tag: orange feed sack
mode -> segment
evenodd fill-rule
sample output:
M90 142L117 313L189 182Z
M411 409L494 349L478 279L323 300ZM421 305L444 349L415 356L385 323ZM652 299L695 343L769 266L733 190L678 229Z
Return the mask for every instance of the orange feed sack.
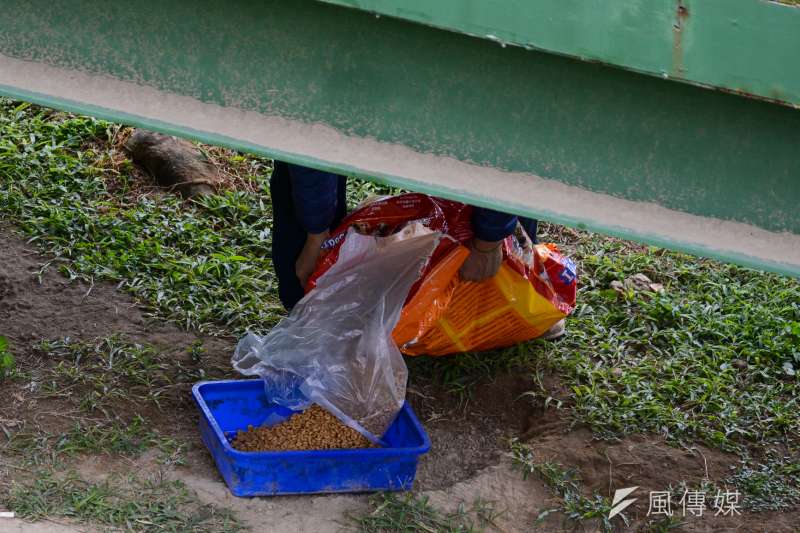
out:
M415 296L404 307L400 320L393 332L393 338L405 355L442 355L456 352L479 351L512 345L538 337L567 315L543 296L520 274L504 264L494 278L478 283L461 281L457 271L469 252L465 247L459 246L426 277Z
M477 283L460 280L459 269L470 252L464 245L472 238L470 206L421 194L411 193L379 200L357 210L348 216L325 244L317 268L306 289L312 290L317 280L337 262L340 250L351 228L359 233L392 238L383 240L383 246L391 246L392 239L410 237L422 231L438 231L445 235L418 281L412 288L392 336L402 352L407 355L441 355L506 347L538 337L574 310L577 282L574 263L560 253L555 244L532 244L520 226L503 244L503 262L497 274L493 278Z

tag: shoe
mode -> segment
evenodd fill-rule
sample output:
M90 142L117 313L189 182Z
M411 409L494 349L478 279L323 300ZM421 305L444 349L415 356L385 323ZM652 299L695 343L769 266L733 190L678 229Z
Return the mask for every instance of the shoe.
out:
M540 338L550 341L558 339L566 334L565 319L561 319L544 333Z

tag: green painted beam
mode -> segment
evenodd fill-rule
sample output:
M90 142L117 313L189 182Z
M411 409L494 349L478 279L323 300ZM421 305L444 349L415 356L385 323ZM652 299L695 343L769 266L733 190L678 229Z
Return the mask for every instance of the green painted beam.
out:
M554 55L510 47L410 22L308 0L160 0L71 0L54 4L44 0L8 0L0 15L0 93L54 106L319 167L377 179L426 192L780 272L800 276L800 154L800 111Z
M556 53L584 60L600 62L647 74L762 98L792 106L800 106L800 70L797 66L797 55L800 50L800 6L759 0L630 0L614 2L593 0L351 0L320 0L326 2L420 23L510 45Z

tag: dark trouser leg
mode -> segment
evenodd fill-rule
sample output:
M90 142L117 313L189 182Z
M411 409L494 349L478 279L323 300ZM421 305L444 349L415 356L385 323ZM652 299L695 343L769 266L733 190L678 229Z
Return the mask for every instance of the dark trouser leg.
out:
M538 222L536 219L532 219L524 217L520 217L519 220L520 223L523 227L534 245L538 243L537 236L537 232Z
M347 214L347 200L346 196L347 182L347 178L343 176L338 178L337 189L337 209L335 218L331 226L331 231L336 229Z
M291 310L294 306L304 295L304 291L295 273L295 263L305 243L306 233L296 218L291 189L291 184L288 166L282 162L275 161L273 172L270 179L270 190L272 201L273 222L272 231L272 260L278 280L279 298L286 309Z
M305 294L295 272L295 264L305 244L307 234L297 218L292 194L290 170L286 163L275 161L273 172L270 179L270 189L272 201L273 220L272 235L272 259L278 280L279 299L289 312ZM335 229L346 215L347 211L346 196L346 177L339 177L337 185L337 211L330 229Z

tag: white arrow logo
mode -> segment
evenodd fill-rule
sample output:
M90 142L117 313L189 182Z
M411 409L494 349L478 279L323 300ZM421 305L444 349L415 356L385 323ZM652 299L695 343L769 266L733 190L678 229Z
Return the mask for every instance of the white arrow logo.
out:
M635 491L639 487L637 486L616 490L612 502L612 507L609 513L609 519L614 517L636 501L636 498L632 498L624 500L623 499Z

